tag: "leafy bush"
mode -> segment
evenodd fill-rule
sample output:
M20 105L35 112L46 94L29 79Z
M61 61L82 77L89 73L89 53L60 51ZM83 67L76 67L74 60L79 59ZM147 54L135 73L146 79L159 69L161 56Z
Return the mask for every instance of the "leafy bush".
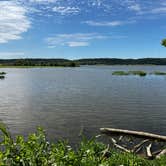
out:
M11 137L10 133L8 132L3 124L1 123L0 128L2 132L2 137L3 139L0 144L0 165L3 166L118 166L122 165L127 166L160 166L158 165L165 166L166 164L166 157L164 157L159 160L149 161L142 158L138 157L133 154L129 154L118 152L112 149L108 149L103 143L98 142L94 139L88 140L84 138L82 140L78 146L77 150L73 150L71 146L70 147L66 141L60 141L56 143L49 143L46 139L45 132L39 127L36 133L30 134L27 140L22 136L17 136L15 140ZM105 152L106 148L107 150L107 155Z
M129 75L129 73L124 71L115 71L111 74L114 75L122 76L125 75Z
M6 76L0 75L0 79L4 79L5 77Z
M129 71L129 74L142 76L146 76L148 74L144 71Z
M151 74L158 75L166 75L166 72L155 71L154 73Z
M148 74L146 72L142 71L126 71L128 72L124 71L115 71L111 74L114 75L123 76L123 75L125 76L130 75L134 75L145 76Z
M166 46L166 39L163 39L161 42L161 46L162 44L165 48Z
M0 75L6 75L6 73L4 72L0 72Z

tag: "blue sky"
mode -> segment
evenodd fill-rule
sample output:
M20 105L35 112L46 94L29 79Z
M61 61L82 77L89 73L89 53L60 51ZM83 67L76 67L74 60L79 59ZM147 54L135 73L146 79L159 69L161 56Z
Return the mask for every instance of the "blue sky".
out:
M66 58L70 59L102 57L119 58L165 57L166 53L166 49L160 45L160 41L164 38L166 38L166 0L0 0L0 58Z

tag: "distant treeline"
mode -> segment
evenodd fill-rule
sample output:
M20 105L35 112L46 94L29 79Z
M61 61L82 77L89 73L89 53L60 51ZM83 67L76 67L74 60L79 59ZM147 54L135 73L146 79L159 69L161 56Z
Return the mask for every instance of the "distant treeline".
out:
M0 61L0 65L3 66L58 66L71 67L75 67L81 65L166 65L166 58L152 58L134 59L125 59L107 58L97 58L93 59L81 59L77 60L59 59L1 59Z
M2 60L1 58L0 63L0 65L3 66L56 66L71 67L75 67L79 65L75 63L77 62L75 62L70 60L64 59L4 59Z
M81 65L166 65L166 58L151 58L135 59L124 59L108 58L97 58L95 59L84 59L76 60L75 62Z

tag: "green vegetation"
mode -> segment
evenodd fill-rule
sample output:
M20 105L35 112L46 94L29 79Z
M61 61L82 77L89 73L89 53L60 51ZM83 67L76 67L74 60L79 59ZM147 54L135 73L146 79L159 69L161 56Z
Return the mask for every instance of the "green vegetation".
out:
M80 65L75 62L70 60L60 59L8 59L6 60L0 60L0 66L1 68L6 67L16 67L25 68L29 67L27 68L36 67L77 67Z
M163 39L161 43L165 48L166 46L166 39Z
M156 72L154 72L151 74L158 75L166 75L166 72L154 71Z
M76 67L80 65L166 65L166 58L151 58L133 59L127 59L109 58L93 58L89 59L80 59L76 60L60 59L0 59L0 67L20 67L18 66L25 67L55 67L59 66L64 67Z
M14 139L12 139L11 135L6 129L5 124L0 124L1 135L2 137L0 144L0 165L5 166L9 166L7 165L14 166L118 166L122 165L127 166L166 166L166 158L164 155L161 159L150 161L146 160L133 154L125 153L120 152L110 148L108 149L106 145L97 141L94 139L88 140L84 138L82 140L78 146L75 150L64 141L60 141L56 143L49 143L46 138L45 133L41 128L38 128L37 132L29 135L30 136L26 139L22 136L18 136Z
M0 75L0 79L4 79L6 77L4 75Z
M159 75L164 76L166 76L166 72L156 71L149 73L148 73L144 71L115 71L112 73L112 75L123 76L133 75L137 75L142 77L148 75L146 74L155 75L161 76Z
M4 74L5 75L7 74L4 72L0 72L0 79L4 79L5 78Z
M150 58L134 59L126 59L110 58L95 58L93 59L83 59L75 60L75 62L81 65L166 65L166 58Z
M111 74L114 75L122 76L125 75L129 75L129 72L121 71L115 71Z
M148 74L144 71L129 71L129 74L133 75L146 76Z
M0 75L6 75L6 73L4 72L0 72Z
M123 76L123 75L125 76L130 75L134 75L145 76L148 74L146 72L142 71L115 71L111 74L114 75Z

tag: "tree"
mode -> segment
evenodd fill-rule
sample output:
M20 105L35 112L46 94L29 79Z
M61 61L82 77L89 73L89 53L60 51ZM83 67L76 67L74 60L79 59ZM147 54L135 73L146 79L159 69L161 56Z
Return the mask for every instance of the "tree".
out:
M161 43L162 45L166 47L166 39L163 39Z

